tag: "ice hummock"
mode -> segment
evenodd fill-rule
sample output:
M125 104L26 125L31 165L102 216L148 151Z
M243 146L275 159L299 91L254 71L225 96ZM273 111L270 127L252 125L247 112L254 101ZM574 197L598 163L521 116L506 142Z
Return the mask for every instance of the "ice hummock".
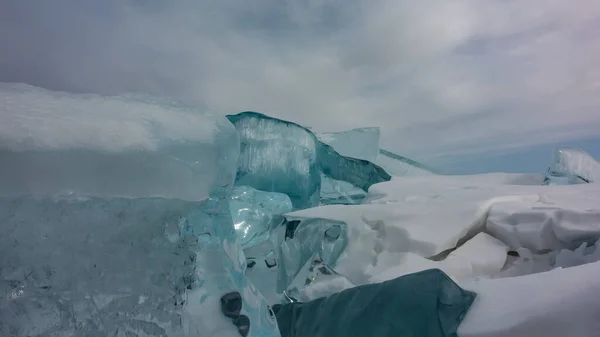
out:
M544 184L549 185L575 184L586 183L591 183L600 181L600 163L589 154L581 149L564 147L560 147L555 150L553 163L549 169Z
M315 134L306 128L294 123L267 116L256 112L244 112L226 116L240 133L241 151L236 180L236 185L246 185L262 191L284 193L289 196L295 209L302 209L320 205L321 175L350 184L356 188L366 191L373 184L389 180L391 176L380 167L366 160L342 156L330 146L319 141Z
M367 127L363 128L358 128L339 132L317 133L316 135L320 141L331 146L339 153L344 156L375 162L379 154L380 149L379 145L380 135L380 129L377 127Z
M238 246L228 206L239 154L239 134L227 120L168 100L139 95L105 97L54 92L21 84L0 84L0 93L0 231L0 336L61 335L168 336L239 336L242 330L222 314L220 299L225 293L239 292L243 301L240 315L250 318L249 336L279 336L277 324L265 300L246 278L244 254Z
M545 336L586 336L599 328L594 320L600 313L593 295L597 285L594 261L600 260L600 191L596 183L571 186L540 186L542 176L501 174L465 176L437 176L419 164L376 147L376 128L363 129L364 144L349 145L356 130L346 132L338 145L323 144L306 128L258 114L246 113L237 129L225 120L167 100L137 95L109 97L55 93L23 85L0 85L1 112L8 117L0 129L0 252L0 336L51 335L180 336L279 336L278 327L270 305L282 301L322 301L323 297L355 293L360 285L380 284L429 269L439 269L462 286L481 294L459 330L463 336L527 336L542 331ZM563 175L592 183L590 165L571 153ZM378 163L382 155L393 162L396 177L387 182ZM310 189L318 185L316 176L341 188L329 194ZM299 209L315 203L362 203L354 206L334 205L292 211L292 198ZM248 185L238 183L232 194L233 179L258 168ZM564 317L578 321L576 328L565 328ZM277 183L301 189L279 192ZM309 204L298 203L298 196L308 197ZM530 330L530 326L543 326L546 330ZM351 311L345 300L336 302ZM574 290L571 277L579 280Z
M318 133L317 136L320 141L329 145L342 155L345 156L369 161L374 163L381 167L387 172L396 177L405 176L419 176L435 174L433 170L420 163L386 150L380 149L379 145L380 129L376 127L367 127L338 132L324 133ZM366 196L366 191L346 182L333 179L323 175L322 179L321 194L321 204L360 204Z
M199 201L222 191L232 181L230 165L237 160L234 155L220 151L237 137L226 119L210 117L193 109L168 100L139 95L130 95L107 98L95 95L77 95L53 92L22 84L0 84L0 94L2 122L0 126L0 156L2 164L0 174L0 195L46 195L75 193L82 195L126 197L154 197L173 198L190 201Z
M259 244L269 238L270 232L283 223L284 219L281 215L292 211L292 206L291 201L287 195L282 193L260 191L248 186L235 186L231 195L229 204L239 244L244 248Z
M330 132L318 133L317 136L320 141L331 146L343 156L366 160L374 163L384 168L387 172L396 177L405 176L416 176L436 174L435 170L423 164L387 150L381 149L379 145L380 131L379 127L364 127L338 132Z

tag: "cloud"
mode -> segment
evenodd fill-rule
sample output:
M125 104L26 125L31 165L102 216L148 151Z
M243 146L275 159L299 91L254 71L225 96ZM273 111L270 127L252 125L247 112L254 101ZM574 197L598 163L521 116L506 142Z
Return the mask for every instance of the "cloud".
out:
M593 0L377 0L264 0L256 1L234 0L206 1L110 0L96 1L64 0L42 1L5 0L0 3L0 81L18 81L57 90L106 94L141 91L171 96L222 114L254 109L326 132L364 126L381 126L383 147L426 161L490 151L504 151L551 142L597 136L600 129L600 65L600 3Z

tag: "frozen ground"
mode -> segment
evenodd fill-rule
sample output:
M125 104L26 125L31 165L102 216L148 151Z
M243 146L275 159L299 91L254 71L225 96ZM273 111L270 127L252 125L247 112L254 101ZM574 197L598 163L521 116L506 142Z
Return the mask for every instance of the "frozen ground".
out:
M600 184L588 184L557 186L539 186L543 177L536 175L510 174L499 173L467 176L438 176L393 178L390 182L377 184L371 187L363 205L350 206L331 205L289 213L295 218L316 218L346 222L349 243L334 267L335 271L343 275L354 285L379 282L430 268L440 268L465 288L476 291L479 296L459 332L459 336L546 336L594 336L600 325L594 317L600 317L600 271L600 263L589 263L600 260L595 244L600 237ZM340 290L340 281L330 281L331 292ZM328 286L322 283L320 293Z

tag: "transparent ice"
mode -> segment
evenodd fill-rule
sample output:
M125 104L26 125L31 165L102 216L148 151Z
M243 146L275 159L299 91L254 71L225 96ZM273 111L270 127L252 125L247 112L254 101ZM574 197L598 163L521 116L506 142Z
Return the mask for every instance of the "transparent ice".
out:
M344 222L319 219L303 219L290 217L286 217L286 223L277 231L277 254L278 262L277 293L283 293L297 276L301 271L302 267L317 254L324 262L333 267L346 247L348 241L347 226Z
M321 179L322 174L332 179L346 182L365 191L373 184L389 180L391 176L377 165L365 160L342 156L330 146L319 141L313 132L295 123L274 118L255 112L244 112L227 116L240 133L241 151L236 180L236 186L247 185L259 190L288 194L295 210L317 206L320 201Z
M380 134L380 129L376 127L366 127L338 132L326 133L321 133L317 134L319 140L331 146L342 155L359 159L367 160L380 166L393 176L405 176L428 175L435 174L435 171L423 164L380 148L379 144Z
M0 262L0 336L7 336L240 336L240 329L221 313L220 297L227 292L238 291L243 299L241 314L250 318L249 336L279 336L277 324L264 298L244 276L245 256L238 245L228 206L239 154L239 135L228 121L167 100L140 95L105 97L54 92L21 84L0 84Z
M270 231L282 223L283 218L278 215L287 213L292 211L292 205L290 199L286 194L271 192L260 191L248 186L236 186L233 190L230 199L230 209L238 239L238 242L243 248L259 244L268 238Z
M405 176L432 175L434 171L422 164L407 158L379 148L380 129L376 127L365 127L340 132L324 133L316 134L320 141L331 146L339 153L344 156L365 160L369 161L376 164L393 176ZM321 199L321 204L360 204L366 196L366 191L349 183L322 176Z
M592 183L600 181L600 163L589 154L581 149L564 147L560 147L555 150L554 157L554 161L548 170L544 183L546 185L564 185L586 183Z
M325 297L352 287L354 286L348 279L334 270L322 260L319 253L315 253L304 265L283 293L285 301L292 303L295 302L307 302L321 297Z
M316 134L320 141L331 146L340 154L344 156L375 162L379 154L380 129L377 127L366 127L364 128L359 128L338 132L320 133Z

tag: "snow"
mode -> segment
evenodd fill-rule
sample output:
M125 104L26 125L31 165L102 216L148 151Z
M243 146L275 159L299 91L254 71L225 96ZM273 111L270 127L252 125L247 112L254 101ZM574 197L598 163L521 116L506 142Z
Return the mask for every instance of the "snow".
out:
M466 289L475 291L478 295L458 330L458 337L532 337L536 336L551 337L586 337L597 336L600 328L600 262L569 268L560 268L547 272L517 277L501 279L483 279L461 284Z
M508 249L504 243L484 233L480 233L452 252L441 261L433 261L410 252L398 253L383 253L379 255L376 266L367 266L367 272L372 275L368 283L377 283L393 279L400 276L428 269L437 268L449 275L454 281L459 282L478 277L491 277L500 272L505 265Z
M566 248L575 249L584 241L594 242L600 235L600 194L598 185L572 185L567 188L556 188L560 186L549 186L546 190L543 186L540 190L545 190L538 200L523 200L519 202L506 202L494 204L491 208L487 219L486 228L491 234L505 242L513 249L524 247L536 252Z
M429 268L440 268L459 281L498 275L507 261L507 250L523 247L535 248L534 253L544 249L575 249L584 241L594 243L600 236L600 185L541 186L542 175L502 174L486 174L465 176L396 177L388 182L372 185L363 205L350 206L332 205L297 211L286 215L296 218L316 218L346 222L348 228L348 246L335 265L336 271L346 276L354 285L381 281Z

